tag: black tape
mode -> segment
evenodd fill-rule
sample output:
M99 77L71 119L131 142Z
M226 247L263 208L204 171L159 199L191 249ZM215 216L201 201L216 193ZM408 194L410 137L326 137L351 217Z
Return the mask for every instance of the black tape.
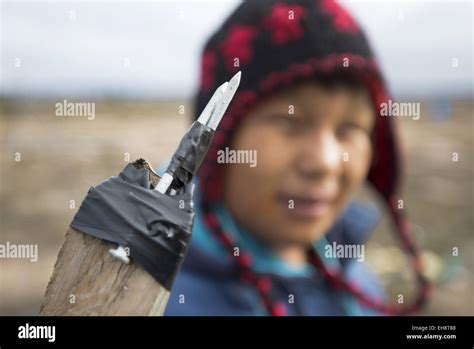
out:
M196 173L206 155L213 138L214 131L209 127L198 122L194 122L179 144L178 148L174 154L166 171L173 176L174 180L170 187L174 189L179 190L184 185L191 182L192 178Z
M186 185L180 192L172 196L163 194L155 190L150 189L149 172L146 168L138 169L130 163L117 177L112 177L97 186L90 189L73 220L71 226L87 234L130 248L130 258L139 264L163 286L169 290L176 274L186 254L191 236L194 215L193 200L193 184Z

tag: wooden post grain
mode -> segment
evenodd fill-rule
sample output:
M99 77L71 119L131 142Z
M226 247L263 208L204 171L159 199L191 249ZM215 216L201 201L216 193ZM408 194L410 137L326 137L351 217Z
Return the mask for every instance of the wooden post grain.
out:
M116 246L100 239L85 234L73 228L69 227L54 267L53 273L46 290L45 296L39 315L163 315L169 296L169 291L162 286L149 274L136 263L126 264L115 259L107 251ZM143 166L151 169L151 165L140 159L133 163L137 167ZM155 186L160 177L150 170L150 179Z

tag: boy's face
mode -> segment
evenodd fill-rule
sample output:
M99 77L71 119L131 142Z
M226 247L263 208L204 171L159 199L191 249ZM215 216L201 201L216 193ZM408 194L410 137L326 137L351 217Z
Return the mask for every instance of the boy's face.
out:
M313 83L304 83L279 93L264 101L251 110L236 131L229 148L233 150L256 150L257 158L255 167L245 164L227 164L225 169L224 192L224 203L239 224L260 239L275 248L292 245L305 246L314 243L328 230L357 189L365 179L371 162L371 133L374 123L374 115L369 95L365 90L340 86L329 88Z

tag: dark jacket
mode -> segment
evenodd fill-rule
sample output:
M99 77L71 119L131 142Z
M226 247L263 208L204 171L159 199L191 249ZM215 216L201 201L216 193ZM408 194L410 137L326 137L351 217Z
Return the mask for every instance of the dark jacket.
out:
M192 240L188 254L175 280L165 315L232 315L236 316L253 315L265 315L264 311L260 304L260 299L254 288L240 282L239 277L231 257L210 234L203 222L200 208L196 206L196 215L194 223ZM288 315L380 315L361 305L351 296L342 292L335 292L310 265L297 269L286 264L265 247L237 225L223 206L218 206L216 211L223 228L232 235L242 249L252 253L254 269L269 276L273 282L272 295L286 305ZM382 287L360 258L325 258L326 246L335 244L364 244L378 220L378 213L374 208L354 202L350 204L325 237L315 245L320 255L329 267L340 268L347 279L357 282L365 293L383 299L384 295Z

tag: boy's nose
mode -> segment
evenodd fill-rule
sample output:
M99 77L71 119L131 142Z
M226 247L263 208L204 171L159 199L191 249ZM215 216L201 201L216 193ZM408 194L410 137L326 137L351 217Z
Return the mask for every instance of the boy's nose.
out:
M307 179L315 178L318 179L328 176L338 175L342 169L342 160L343 162L342 150L336 137L330 130L319 130L307 135L303 141L299 143L299 155L296 160L296 164L299 174Z

